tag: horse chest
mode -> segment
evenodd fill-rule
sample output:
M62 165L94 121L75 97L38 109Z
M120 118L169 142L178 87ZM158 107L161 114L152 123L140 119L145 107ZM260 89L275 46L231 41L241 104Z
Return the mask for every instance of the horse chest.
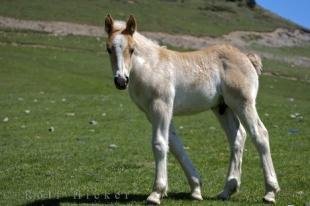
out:
M147 108L147 102L149 102L149 99L144 87L143 87L140 85L132 82L129 86L129 94L133 102L137 105L139 109L145 112L146 112Z

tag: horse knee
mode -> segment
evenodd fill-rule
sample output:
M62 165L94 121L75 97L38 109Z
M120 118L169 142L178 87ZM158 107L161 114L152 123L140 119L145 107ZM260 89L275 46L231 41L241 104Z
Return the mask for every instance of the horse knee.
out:
M161 158L165 156L165 155L168 151L168 147L169 148L167 143L163 141L158 140L158 141L153 142L153 150L155 154L157 157L161 157Z

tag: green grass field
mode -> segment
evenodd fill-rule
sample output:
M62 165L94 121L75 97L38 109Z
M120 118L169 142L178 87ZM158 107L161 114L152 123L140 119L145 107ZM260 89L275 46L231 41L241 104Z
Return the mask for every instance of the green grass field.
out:
M33 0L30 2L22 0L1 0L0 15L24 19L36 20L63 21L82 23L97 25L103 25L105 15L109 13L116 18L124 20L127 19L129 14L133 14L137 17L139 28L143 28L144 31L158 31L172 33L177 33L199 35L211 35L215 36L225 34L237 30L264 31L271 31L278 27L297 28L297 26L290 22L280 18L269 12L258 7L252 11L243 4L237 2L230 2L226 0L207 1L201 0L156 0L152 1L138 0L68 0L64 1L60 0L47 1L37 0Z
M80 37L56 37L45 34L4 30L0 34L0 152L0 205L67 205L100 203L105 204L143 204L151 189L154 173L154 166L150 140L150 126L143 115L130 100L126 92L115 89L103 39ZM309 118L310 84L304 81L296 81L270 76L263 75L260 80L260 90L258 100L258 109L262 119L269 130L273 158L282 191L277 196L278 205L302 205L310 202L310 161ZM178 117L175 121L190 156L203 178L203 195L205 200L201 202L194 202L190 200L187 193L189 189L182 171L173 157L169 157L169 170L170 192L168 197L162 202L166 205L261 205L264 189L262 171L259 165L259 158L249 137L247 141L243 164L242 186L240 192L227 202L212 199L222 188L228 165L228 145L224 134L212 113L206 112L194 116ZM286 74L298 78L302 77L304 70L291 72L287 67ZM269 68L280 67L276 61L265 62ZM301 113L294 118L290 116L296 113ZM90 124L94 120L99 124ZM52 126L55 131L48 131ZM117 145L116 149L111 144Z

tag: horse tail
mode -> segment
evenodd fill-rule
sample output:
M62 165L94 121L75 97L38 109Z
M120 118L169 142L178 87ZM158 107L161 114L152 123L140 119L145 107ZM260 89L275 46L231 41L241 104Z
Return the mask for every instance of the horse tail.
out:
M260 75L262 72L262 61L261 59L257 54L253 53L248 53L247 56L251 62L255 69L258 75Z

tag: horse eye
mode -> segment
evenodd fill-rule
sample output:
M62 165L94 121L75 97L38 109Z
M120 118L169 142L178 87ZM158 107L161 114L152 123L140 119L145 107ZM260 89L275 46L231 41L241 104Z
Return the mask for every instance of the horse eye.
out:
M113 53L112 52L110 48L108 46L106 49L109 54Z
M131 55L134 51L134 50L132 47L129 51Z

